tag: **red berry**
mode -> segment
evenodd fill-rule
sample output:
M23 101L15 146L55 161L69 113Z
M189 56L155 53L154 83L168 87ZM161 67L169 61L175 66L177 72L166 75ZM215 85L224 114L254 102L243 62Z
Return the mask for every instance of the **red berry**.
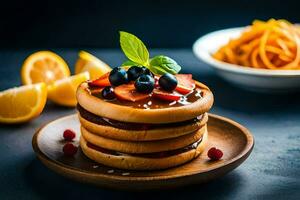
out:
M68 156L71 156L75 155L78 149L78 147L77 147L71 143L66 143L63 148L63 150L64 154Z
M66 129L63 134L64 139L67 141L72 141L75 137L76 136L75 132L69 129Z
M215 148L217 147L213 147L211 148L210 148L207 154L210 159L215 161L221 159L223 155L223 152L219 149Z

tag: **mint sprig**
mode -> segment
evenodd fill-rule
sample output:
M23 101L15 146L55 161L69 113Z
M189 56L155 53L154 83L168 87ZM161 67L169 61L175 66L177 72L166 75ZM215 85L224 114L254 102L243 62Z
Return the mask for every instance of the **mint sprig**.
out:
M166 73L176 74L177 73L181 70L181 66L177 64L177 62L172 59L168 57L163 55L155 56L154 58L150 59L149 54L149 52L144 43L138 38L132 34L122 31L120 31L120 44L121 48L126 56L129 60L124 62L121 66L144 66L148 68L149 70L155 74L162 75Z

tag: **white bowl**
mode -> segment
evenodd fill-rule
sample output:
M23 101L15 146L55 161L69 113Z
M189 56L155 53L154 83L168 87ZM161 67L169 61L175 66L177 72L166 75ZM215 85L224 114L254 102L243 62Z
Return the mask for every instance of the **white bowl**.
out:
M236 85L237 86L256 91L277 92L287 92L296 90L300 91L300 70L279 70L257 69L248 67L244 67L219 61L213 58L212 55L215 52L223 45L227 43L229 39L238 37L245 28L246 27L240 27L238 28L234 28L221 30L210 33L200 38L194 43L193 48L194 54L201 60L207 64L215 69L218 74L226 80Z

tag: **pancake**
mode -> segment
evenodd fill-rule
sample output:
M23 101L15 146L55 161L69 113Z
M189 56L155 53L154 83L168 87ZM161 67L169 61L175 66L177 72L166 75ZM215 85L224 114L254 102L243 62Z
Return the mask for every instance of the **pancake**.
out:
M116 104L110 102L92 95L91 94L88 89L88 84L85 82L78 87L77 92L77 99L79 104L86 110L98 116L116 120L124 122L143 123L157 124L170 123L180 122L185 121L196 118L198 116L203 114L208 111L211 107L213 103L213 95L209 88L202 83L196 82L196 87L202 91L202 97L196 101L190 104L174 107L170 107L154 109L148 109L136 108L128 106Z
M119 128L114 127L109 125L103 125L97 122L97 120L91 120L95 122L88 121L92 119L86 117L82 117L80 113L78 115L81 125L90 132L101 136L109 138L118 140L133 141L150 141L159 140L176 137L188 134L198 130L206 124L208 120L208 116L206 112L200 119L192 121L188 123L181 123L178 125L174 124L170 125L166 124L166 126L159 126L152 128L141 130L130 130ZM134 125L137 126L139 125Z
M200 155L205 148L207 144L207 132L206 129L200 141L195 148L192 144L191 148L184 151L179 151L179 153L173 155L160 157L154 158L156 157L146 157L142 155L132 154L118 154L116 155L96 150L96 149L92 148L87 145L87 141L82 136L80 140L80 145L83 152L86 156L95 161L104 165L112 167L121 169L134 170L151 170L164 169L177 166L185 163L195 158Z
M207 130L205 124L202 128L195 132L185 135L174 138L154 141L144 141L140 142L124 141L116 140L103 137L92 133L87 130L81 125L81 134L85 139L87 141L97 146L107 149L125 153L152 153L157 152L168 151L181 148L189 145L199 140Z

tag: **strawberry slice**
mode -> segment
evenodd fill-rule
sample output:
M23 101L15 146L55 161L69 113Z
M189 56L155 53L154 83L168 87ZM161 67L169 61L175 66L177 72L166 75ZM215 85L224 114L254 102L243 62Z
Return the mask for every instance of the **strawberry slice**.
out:
M193 89L185 87L181 85L178 85L175 89L176 91L184 95L188 94L193 91Z
M128 83L130 84L124 84L116 87L114 90L116 97L120 99L134 102L142 100L150 97L150 94L146 94L137 92L133 83Z
M154 89L153 92L152 96L159 99L167 101L176 101L180 100L180 99L182 95L179 94L175 92L168 92L157 89Z
M178 74L177 73L176 78L178 82L178 84L176 88L174 89L180 93L185 95L186 94L190 93L195 87L195 82L192 78L192 74Z
M88 86L97 87L102 87L111 86L110 82L109 81L109 76L110 72L109 72L94 80L88 83L90 85Z

